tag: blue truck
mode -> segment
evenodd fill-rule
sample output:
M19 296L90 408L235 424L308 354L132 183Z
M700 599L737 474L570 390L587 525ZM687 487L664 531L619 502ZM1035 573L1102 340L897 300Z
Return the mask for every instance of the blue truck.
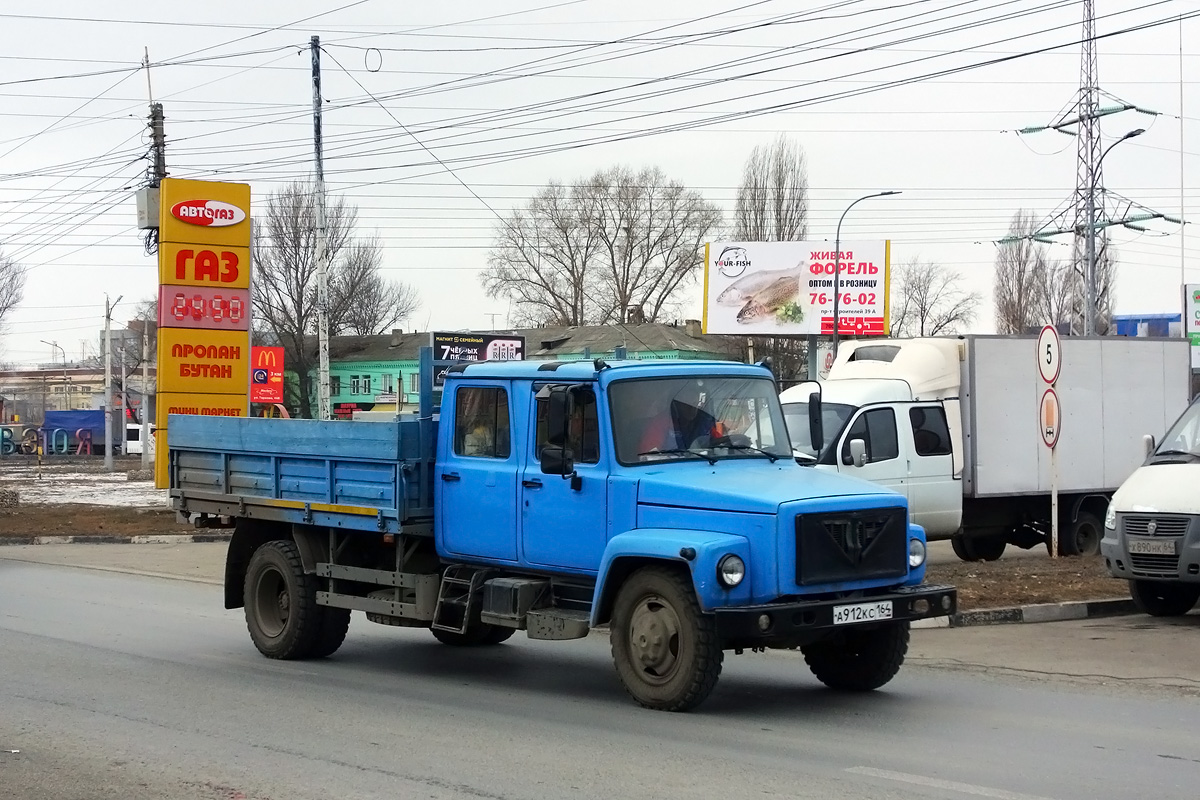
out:
M344 641L352 609L386 625L427 628L444 644L467 647L496 646L521 629L532 639L568 640L607 625L616 672L632 699L649 708L682 712L702 702L715 687L726 651L798 647L816 678L835 689L865 691L883 686L899 671L908 646L910 621L955 613L954 587L924 584L926 550L923 530L909 523L905 497L871 483L802 466L794 457L772 374L765 366L725 362L482 362L449 366L435 411L432 353L421 353L422 395L418 410L388 423L172 416L168 423L170 495L173 506L199 527L233 527L225 573L225 607L243 608L252 640L262 655L280 660L330 656Z

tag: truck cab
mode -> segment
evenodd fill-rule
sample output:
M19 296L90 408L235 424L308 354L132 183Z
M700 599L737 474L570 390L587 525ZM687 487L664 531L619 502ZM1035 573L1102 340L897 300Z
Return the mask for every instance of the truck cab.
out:
M488 362L451 365L446 371L439 412L398 418L396 423L170 418L172 502L186 513L232 517L236 528L227 565L226 606L244 607L254 644L268 657L328 656L341 642L349 610L363 610L373 622L430 629L440 641L457 646L494 646L521 629L535 639L573 639L607 624L617 673L630 696L647 708L691 709L713 690L726 650L800 648L815 675L831 687L872 690L891 680L904 660L910 621L955 613L954 587L925 585L925 532L909 521L904 494L854 478L806 469L795 461L772 373L763 367L724 362ZM304 623L278 609L310 608Z

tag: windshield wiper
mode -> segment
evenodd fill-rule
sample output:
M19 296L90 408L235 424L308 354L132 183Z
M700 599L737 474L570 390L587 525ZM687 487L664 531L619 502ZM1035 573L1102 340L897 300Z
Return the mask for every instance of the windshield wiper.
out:
M734 444L729 436L722 436L711 442L709 446L715 448L722 447L730 449L749 450L765 455L773 463L781 457L776 454L749 444Z
M714 457L705 455L690 449L679 448L670 449L652 450L643 452L636 454L639 456L666 455L690 455L708 461L711 465L715 465L718 460Z
M1194 459L1200 459L1200 454L1195 453L1190 451L1186 451L1174 449L1156 451L1150 458L1156 458L1162 456L1182 456Z

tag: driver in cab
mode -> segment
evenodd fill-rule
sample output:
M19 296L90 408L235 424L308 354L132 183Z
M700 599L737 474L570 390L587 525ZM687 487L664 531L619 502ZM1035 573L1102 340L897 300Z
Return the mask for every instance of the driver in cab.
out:
M654 412L643 431L638 448L638 454L686 449L702 437L712 437L717 434L717 420L701 407L702 385L697 381L689 381L672 396L662 393L655 393L650 400Z

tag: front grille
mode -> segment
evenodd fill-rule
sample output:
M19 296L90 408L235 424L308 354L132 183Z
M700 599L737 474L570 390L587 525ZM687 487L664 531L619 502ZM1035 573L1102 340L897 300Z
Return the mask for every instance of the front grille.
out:
M902 508L885 508L862 511L799 515L796 520L796 580L799 586L891 577L907 576L908 539L906 510Z
M1188 517L1161 516L1128 516L1123 518L1123 530L1128 535L1182 536L1187 532L1190 521Z
M1141 577L1178 577L1179 556L1175 555L1141 554L1129 554L1130 568L1134 575Z

